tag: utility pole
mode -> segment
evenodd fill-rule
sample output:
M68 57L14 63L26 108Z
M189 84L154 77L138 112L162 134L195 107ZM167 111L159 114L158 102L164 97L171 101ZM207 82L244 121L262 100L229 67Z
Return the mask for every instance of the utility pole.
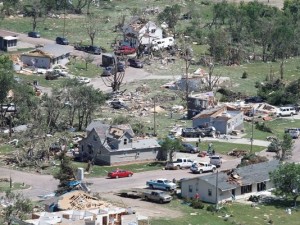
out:
M66 0L64 2L64 18L63 31L63 39L65 36L65 32L66 18Z
M152 135L156 136L156 97L155 95L153 99L154 101L154 134Z
M216 191L215 189L216 195L216 210L218 210L218 171L217 169L216 176Z
M254 126L254 109L252 106L252 118L251 133L251 143L250 150L250 154L252 154L253 144L253 140Z

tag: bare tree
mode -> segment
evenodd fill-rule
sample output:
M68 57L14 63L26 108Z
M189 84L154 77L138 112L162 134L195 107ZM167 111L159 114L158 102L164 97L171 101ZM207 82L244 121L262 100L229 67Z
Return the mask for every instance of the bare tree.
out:
M114 58L114 62L112 71L112 75L107 77L102 77L102 79L104 83L107 87L111 87L113 92L120 90L121 85L122 85L125 74L125 69L124 72L118 72L118 65L117 67L118 62L118 58L115 56Z
M86 67L85 68L87 72L88 69L88 64L91 64L95 59L96 58L92 55L88 53L84 55L83 60L85 61L85 65Z
M95 38L100 31L100 26L102 19L101 19L97 16L94 14L88 14L85 21L85 25L84 26L91 41L91 45L94 45L94 42Z

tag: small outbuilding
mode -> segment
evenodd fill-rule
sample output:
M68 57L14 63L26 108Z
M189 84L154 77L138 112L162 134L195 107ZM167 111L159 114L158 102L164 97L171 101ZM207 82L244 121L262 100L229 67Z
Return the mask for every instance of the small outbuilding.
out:
M0 30L0 50L7 51L12 51L17 49L18 35L14 33L8 31Z

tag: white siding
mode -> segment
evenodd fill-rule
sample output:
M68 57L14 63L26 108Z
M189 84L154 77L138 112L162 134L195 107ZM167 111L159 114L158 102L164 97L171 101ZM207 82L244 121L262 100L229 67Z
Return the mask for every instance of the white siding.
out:
M43 68L47 69L51 68L51 62L49 57L36 57L25 55L21 55L21 61L25 64L30 66L34 66L38 68ZM33 63L34 62L36 63Z

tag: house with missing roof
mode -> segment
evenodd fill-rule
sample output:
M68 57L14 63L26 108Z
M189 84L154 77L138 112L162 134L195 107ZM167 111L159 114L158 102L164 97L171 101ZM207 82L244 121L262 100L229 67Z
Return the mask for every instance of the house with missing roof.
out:
M0 50L6 51L10 51L15 50L17 49L18 37L17 37L18 35L14 33L8 31L0 30Z
M92 161L98 165L118 165L120 164L141 162L152 161L156 160L159 156L160 152L160 146L155 138L145 138L137 137L129 124L113 125L105 124L99 121L93 121L87 128L87 137L83 139L79 142L79 150L78 154L76 158L81 161Z
M243 119L244 121L243 111L224 105L222 106L216 107L205 110L201 112L197 115L192 118L193 127L207 127L211 126L215 127L217 131L218 131L222 134L227 134L233 131L234 130L240 130L244 128Z
M122 29L124 36L124 40L129 42L131 46L137 48L140 44L143 45L150 45L154 39L155 40L162 39L163 37L163 33L161 27L157 26L153 21L148 21L142 18L137 17L133 17L130 22L124 25Z
M70 52L72 51L66 47L61 46L61 45L50 44L44 46L28 52L21 55L21 61L28 66L32 66L36 68L39 68L50 69L59 64L65 65L69 60Z
M222 172L214 173L202 176L184 179L181 182L181 193L182 197L187 198L193 198L197 195L201 201L206 202L212 203L230 201L249 197L251 195L257 194L260 192L272 189L273 185L270 180L269 173L275 170L279 165L279 161L275 160L270 161L234 169L228 172Z

